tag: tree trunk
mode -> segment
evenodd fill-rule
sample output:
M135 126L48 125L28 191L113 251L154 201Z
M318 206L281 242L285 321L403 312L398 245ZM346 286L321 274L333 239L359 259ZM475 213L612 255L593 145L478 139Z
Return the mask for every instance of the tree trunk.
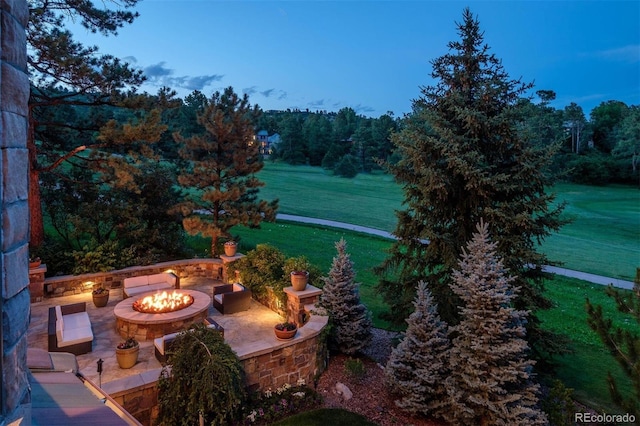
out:
M35 143L34 123L30 118L29 123L27 142L29 161L29 196L28 201L30 220L30 247L34 248L42 245L44 241L44 230L43 217L41 203L41 196L39 182L39 173L37 161L37 149Z

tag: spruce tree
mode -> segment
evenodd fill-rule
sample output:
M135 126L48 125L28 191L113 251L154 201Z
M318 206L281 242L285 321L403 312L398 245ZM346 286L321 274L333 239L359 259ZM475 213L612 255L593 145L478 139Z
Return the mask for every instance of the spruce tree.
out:
M229 86L223 93L215 92L202 111L198 112L197 119L204 131L186 138L177 132L173 135L177 143L181 143L180 156L188 162L178 177L179 184L186 190L186 200L176 205L176 209L183 215L183 226L190 235L200 234L211 239L211 255L217 256L219 238L231 238L229 230L236 225L243 225L249 227L258 227L262 221L274 221L278 204L277 200L270 202L258 199L259 188L265 185L255 176L264 166L259 153L259 144L254 141L254 125L259 113L258 106L250 107L247 94L240 98Z
M437 312L437 307L433 302L433 298L424 282L419 282L416 298L414 302L415 310L407 319L408 327L403 339L398 346L394 348L385 369L385 378L391 392L400 396L396 401L396 405L409 412L418 413L428 416L441 417L446 406L446 391L444 385L444 381L449 374L448 361L450 342L447 336L448 327L440 318Z
M624 373L629 379L634 394L625 395L621 392L619 384L609 371L607 378L607 382L613 402L625 412L634 415L640 422L640 334L637 327L634 332L631 327L627 328L614 325L611 319L605 316L600 305L592 305L587 298L586 307L588 316L587 320L591 329L595 331L622 369ZM616 290L611 284L606 290L608 296L614 298L618 310L629 315L630 321L640 326L640 269L638 267L633 291L628 292Z
M356 353L366 347L370 341L372 324L369 311L360 301L358 284L354 282L355 274L350 255L346 252L347 242L342 239L335 244L338 254L334 257L329 276L324 278L323 292L321 296L319 306L327 311L331 328L330 337L330 344L343 353L351 355Z
M546 424L546 417L538 408L537 394L539 386L532 381L531 372L534 362L527 359L528 346L525 337L526 312L512 308L512 303L519 289L509 285L516 280L513 276L507 276L503 263L497 253L497 243L489 241L488 224L480 223L462 255L458 269L453 272L454 283L451 288L464 304L460 309L462 321L450 330L453 336L450 363L451 374L444 383L450 397L451 409L446 412L445 419L453 424L466 425L523 425Z
M465 9L462 23L457 25L461 40L449 42L449 53L434 60L432 76L437 85L423 87L403 130L392 137L401 161L387 166L403 189L405 209L397 213L398 223L394 233L398 238L390 250L390 256L376 269L382 278L378 287L390 308L386 318L399 325L411 313L416 284L422 280L427 282L443 320L454 325L459 319L457 308L459 301L450 288L452 281L451 273L457 264L459 250L471 237L481 217L492 223L499 252L507 267L517 275L516 284L521 290L515 302L519 309L534 311L551 305L542 295L543 265L550 263L544 254L537 252L535 246L564 223L559 216L564 206L553 206L554 195L546 192L546 186L551 183L544 171L552 156L551 148L536 148L523 137L518 101L531 85L509 79L501 63L484 43L479 23L469 10ZM549 336L539 329L537 317L531 315L528 325L529 342L544 343L540 348L547 353L557 352L557 336Z

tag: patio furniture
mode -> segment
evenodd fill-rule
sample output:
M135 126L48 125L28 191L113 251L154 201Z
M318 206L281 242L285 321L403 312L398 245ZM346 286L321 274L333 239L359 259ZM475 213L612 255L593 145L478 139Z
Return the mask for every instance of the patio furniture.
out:
M213 304L214 308L224 315L238 312L248 310L251 304L251 291L239 283L216 286L213 289Z
M154 339L154 351L156 359L163 365L167 364L168 357L167 353L171 350L171 346L177 336L181 332L176 332ZM205 324L207 324L207 328L220 332L224 338L224 328L217 323L214 319L210 317L205 320Z
M73 304L61 306L59 305L49 308L48 329L48 352L69 352L78 355L84 354L92 351L93 336L90 319L86 310L86 302L82 302Z
M126 298L144 293L159 290L163 290L180 289L178 277L172 273L167 272L157 274L147 275L125 278L123 281L123 298Z

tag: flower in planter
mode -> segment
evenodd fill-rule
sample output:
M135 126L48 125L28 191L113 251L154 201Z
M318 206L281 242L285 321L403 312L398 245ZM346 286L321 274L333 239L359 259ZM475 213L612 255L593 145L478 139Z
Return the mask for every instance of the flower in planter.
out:
M129 337L126 341L120 342L117 346L118 349L130 349L135 347L138 346L138 342L133 337Z
M100 287L93 289L92 292L93 295L103 295L109 292L108 290L103 287Z
M279 323L275 325L275 327L277 330L286 331L292 331L296 329L297 327L295 323L285 322L283 323Z

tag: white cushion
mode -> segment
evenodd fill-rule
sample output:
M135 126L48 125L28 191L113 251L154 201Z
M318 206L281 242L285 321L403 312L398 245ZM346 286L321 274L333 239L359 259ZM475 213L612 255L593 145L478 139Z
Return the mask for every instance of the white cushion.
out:
M58 326L59 324L61 328L65 328L64 327L63 315L61 311L61 306L57 305L58 306L55 306L56 319L56 323Z
M132 277L124 279L123 283L125 288L144 286L148 285L148 276L139 276L135 277Z
M164 290L168 290L173 289L173 286L167 283L157 283L153 284L149 284L144 291Z
M164 336L157 338L154 339L154 345L155 347L161 355L164 355Z
M161 273L159 274L153 274L148 276L148 283L149 285L161 283L166 284L173 286L175 286L175 283L176 279L175 275L167 273Z
M81 312L77 313L71 314L65 316L65 324L64 329L66 333L67 330L82 329L91 329L91 323L88 314L85 312Z
M240 284L236 283L234 283L233 286L233 291L236 292L244 291L245 289L245 287Z
M64 333L65 339L57 342L59 347L63 347L93 340L93 336L92 332L90 328L77 328L69 330L67 328Z
M214 296L214 300L218 303L222 304L223 302L223 294L215 294Z

